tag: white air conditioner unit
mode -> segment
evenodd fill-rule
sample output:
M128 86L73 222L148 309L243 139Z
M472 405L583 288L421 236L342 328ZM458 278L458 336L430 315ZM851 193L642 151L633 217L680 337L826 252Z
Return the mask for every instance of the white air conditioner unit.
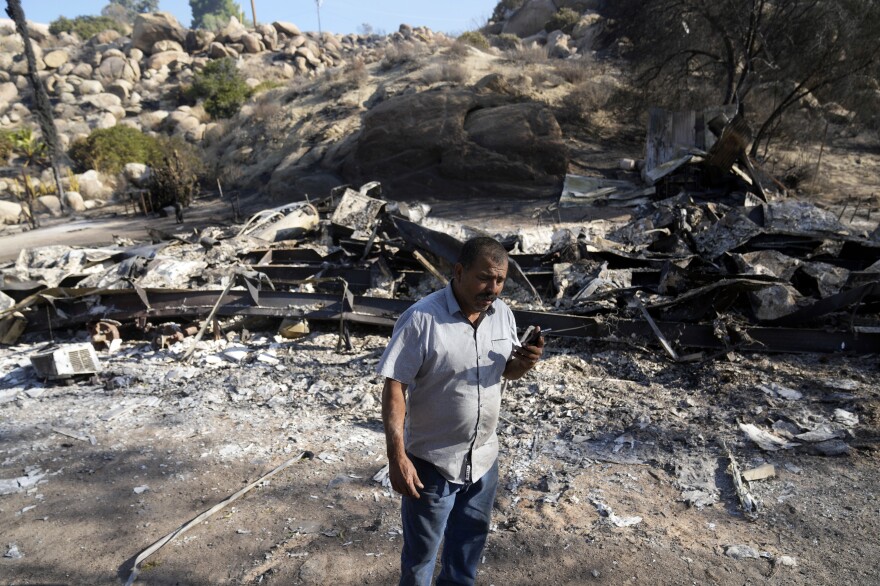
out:
M70 345L54 345L31 356L30 360L39 377L45 379L61 379L84 374L93 374L101 371L101 366L94 348L91 344L72 344Z

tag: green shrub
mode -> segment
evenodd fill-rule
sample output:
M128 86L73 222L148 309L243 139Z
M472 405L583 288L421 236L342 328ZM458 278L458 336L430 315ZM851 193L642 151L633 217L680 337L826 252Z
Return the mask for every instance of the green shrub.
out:
M524 3L524 0L500 0L494 9L490 20L493 22L502 22L506 17L509 12L517 11Z
M475 31L467 31L458 36L457 41L474 47L483 50L488 50L490 46L488 40L482 33Z
M126 126L115 126L108 129L99 129L92 132L87 138L78 140L71 145L68 154L80 170L95 169L104 173L113 174L119 173L125 164L133 162L153 165L160 161L163 153L163 146L160 141L134 128Z
M499 35L491 37L491 42L493 46L503 51L520 49L522 45L521 39L516 35L508 33L503 33Z
M4 130L0 130L0 163L7 163L9 160L14 150L13 131Z
M64 17L60 17L50 23L49 30L53 35L57 35L62 32L75 33L81 40L87 40L97 34L106 30L115 30L124 36L127 32L124 26L112 18L104 16L78 16L73 19L68 19Z
M576 24L580 21L581 15L576 11L570 8L560 8L545 25L544 29L548 32L559 30L567 34L571 34Z
M285 87L286 84L280 81L276 80L264 80L252 89L252 95L255 95L276 89L281 87Z
M157 210L176 203L187 208L198 191L200 178L204 176L206 167L197 147L190 144L178 137L163 137L156 139L163 153L151 165L151 177L148 187L152 209Z
M186 96L193 100L203 99L206 112L214 119L232 117L237 113L241 106L253 93L237 69L235 60L229 57L210 61L202 71L195 73L192 86L186 90Z

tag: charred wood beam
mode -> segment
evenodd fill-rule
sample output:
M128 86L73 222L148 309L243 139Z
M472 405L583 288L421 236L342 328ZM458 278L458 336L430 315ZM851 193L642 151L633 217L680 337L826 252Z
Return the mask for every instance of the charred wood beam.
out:
M50 326L48 313L52 314L51 325L54 329L80 326L99 319L133 320L137 318L153 319L198 318L206 316L217 302L220 291L188 291L149 290L150 308L145 307L137 293L131 290L76 292L80 297L63 298L62 292L55 290L53 299L54 311L33 310L28 312L29 329L34 331L47 330ZM871 353L880 351L880 333L815 330L799 328L743 327L740 335L741 343L733 348L717 337L712 325L656 321L655 325L669 342L679 347L755 352L830 353L843 351ZM265 291L260 294L260 305L256 306L247 291L231 289L217 307L217 316L256 315L279 317L292 316L315 320L339 321L341 317L351 322L384 327L392 327L397 317L413 303L403 300L356 297L351 311L347 311L337 295ZM650 325L643 320L615 319L515 310L514 314L520 326L535 325L556 330L555 335L567 337L618 341L635 338L644 343L651 343L657 338Z

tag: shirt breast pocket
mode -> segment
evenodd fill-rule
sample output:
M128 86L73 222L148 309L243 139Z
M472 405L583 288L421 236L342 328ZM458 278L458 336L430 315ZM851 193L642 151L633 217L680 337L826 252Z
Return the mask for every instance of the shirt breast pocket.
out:
M490 368L494 374L500 377L512 352L513 347L512 342L509 338L505 337L506 338L492 339L491 348L488 354Z

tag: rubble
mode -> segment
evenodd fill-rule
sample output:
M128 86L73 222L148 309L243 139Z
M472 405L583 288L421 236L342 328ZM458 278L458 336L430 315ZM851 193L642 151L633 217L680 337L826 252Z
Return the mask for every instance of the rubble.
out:
M233 226L166 238L161 242L89 250L60 248L23 254L36 263L2 268L2 292L15 300L0 319L27 319L27 328L0 350L0 418L6 443L1 486L10 488L8 512L35 505L39 483L53 474L72 492L82 473L94 477L95 499L125 493L139 518L104 557L132 576L148 568L159 579L255 582L265 575L292 583L311 571L324 577L326 557L358 556L357 583L393 582L386 561L398 552L397 499L388 485L379 409L381 382L373 372L397 315L440 282L454 260L459 245L475 229L437 221L423 206L385 202L373 188L349 190L309 202L320 219L310 231L259 240ZM876 247L859 236L810 219L812 233L800 234L789 224L779 233L773 193L765 189L770 203L738 208L688 195L667 197L677 171L655 182L656 196L624 227L545 230L546 240L520 229L496 235L511 251L510 299L520 325L552 329L541 365L506 389L499 428L502 457L497 518L487 572L506 561L521 568L519 538L557 545L578 560L598 543L617 553L670 551L675 571L721 566L741 577L749 557L769 559L776 567L799 564L798 585L848 572L813 554L826 518L854 518L872 493L852 490L877 478L869 454L876 449L877 290ZM37 376L29 360L49 338L61 344L95 342L100 371L67 387ZM191 579L180 556L194 555L188 538L200 538L237 562ZM873 526L864 517L836 528L848 538L847 561L874 554ZM245 483L264 490L224 512L203 525L195 515ZM312 449L311 468L262 484L257 473ZM774 319L761 319L762 291L785 285L798 292ZM788 540L785 556L727 544L754 543L755 526ZM185 526L191 533L163 552L162 567L148 566L154 538L179 536ZM37 549L18 536L36 530L18 518L9 534L28 552ZM703 534L689 528L685 546L677 535L676 516L689 527L713 527ZM38 513L73 504L48 493ZM25 462L38 464L35 482L20 474ZM558 564L558 556L534 555L535 564ZM620 577L609 563L593 575ZM233 538L242 556L221 548ZM342 202L357 213L334 216ZM740 506L756 524L743 524Z

